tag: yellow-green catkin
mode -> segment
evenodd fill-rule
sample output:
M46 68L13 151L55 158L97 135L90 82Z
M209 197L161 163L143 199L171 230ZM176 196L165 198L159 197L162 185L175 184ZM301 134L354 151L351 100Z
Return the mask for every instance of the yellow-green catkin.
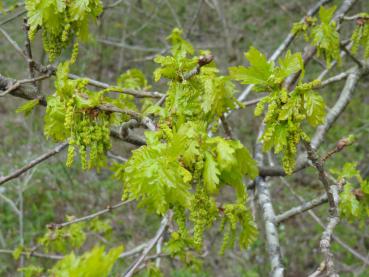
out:
M76 61L78 57L79 51L79 43L77 42L75 42L73 46L72 53L70 61L71 64L74 64Z

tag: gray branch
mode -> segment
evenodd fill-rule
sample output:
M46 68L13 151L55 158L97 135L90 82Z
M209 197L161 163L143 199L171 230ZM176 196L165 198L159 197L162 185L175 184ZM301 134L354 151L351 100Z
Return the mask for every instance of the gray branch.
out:
M326 203L328 199L326 193L324 193L324 194L308 202L306 202L299 206L292 208L281 214L275 217L275 224L279 224L290 218L309 210L321 205L321 204Z
M262 210L262 216L265 228L267 243L268 247L268 251L270 262L272 268L271 272L271 276L276 277L284 277L284 269L281 260L280 246L279 242L278 231L274 222L275 220L275 213L272 205L269 188L269 184L265 180L263 177L258 176L254 181L256 189L255 193L259 204ZM259 130L255 153L255 159L257 162L259 167L263 166L263 158L262 146L258 138L262 135L265 126L262 122Z
M2 185L8 181L12 180L12 179L16 178L25 172L42 162L48 159L63 150L69 144L65 142L59 145L53 149L42 155L33 160L21 168L16 170L10 174L6 176L0 177L0 185Z
M140 256L133 264L123 276L125 277L129 277L133 276L133 275L137 269L145 259L145 258L162 236L167 227L171 217L171 212L169 212L162 220L161 224L153 239L146 245L141 255Z
M313 149L317 149L322 142L327 131L331 128L333 124L339 116L343 111L350 101L354 90L360 77L364 74L364 70L357 67L355 67L349 74L346 81L345 85L339 97L339 98L335 104L330 110L326 117L324 125L319 126L316 131L311 141L311 145Z

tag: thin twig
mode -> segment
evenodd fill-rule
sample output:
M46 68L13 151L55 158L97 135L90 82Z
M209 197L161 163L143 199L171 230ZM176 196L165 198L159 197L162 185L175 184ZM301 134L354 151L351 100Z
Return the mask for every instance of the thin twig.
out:
M319 173L319 179L323 184L327 195L329 206L329 210L328 223L326 228L322 236L320 243L320 247L325 259L326 270L328 276L338 276L335 272L334 264L333 259L333 255L330 249L331 242L333 231L336 226L340 220L338 212L338 190L336 185L330 185L324 168L324 164L308 142L304 141L304 144L307 151L308 157L311 161Z
M255 192L259 205L262 209L262 213L263 221L265 228L267 243L267 248L269 256L271 267L271 276L276 277L282 277L284 274L284 268L282 264L282 260L280 250L278 231L274 222L275 220L275 214L271 200L268 182L262 177L258 176L254 181L256 190ZM256 141L255 152L254 157L259 167L262 167L264 164L263 160L264 156L262 151L262 147L261 143L259 139L264 131L265 124L262 122L259 129L258 133L258 137Z
M20 85L28 83L34 83L34 82L46 79L50 77L51 76L47 74L45 75L40 76L33 78L20 80L13 83L13 85L12 83L8 89L1 93L0 92L0 97L2 97L19 88L20 86Z
M228 124L227 120L226 120L224 115L223 114L220 118L220 119L222 123L223 127L226 137L226 138L230 139L234 138L233 137L230 125Z
M26 10L22 10L17 13L13 15L7 19L3 20L5 21L0 22L0 26L4 25L23 15L27 13L27 11Z
M129 203L133 202L133 200L128 200L126 201L122 201L117 204L110 206L107 207L107 208L92 214L79 218L73 219L73 220L62 223L52 223L47 225L48 228L52 230L64 228L65 227L73 224L82 222L90 220L102 215L110 212L113 210L123 206Z
M128 159L121 156L115 154L109 151L107 152L107 156L111 158L120 162L124 163L128 161Z
M60 260L64 258L64 256L63 255L59 255L47 254L35 252L29 251L31 252L24 251L20 253L20 255L33 257L37 257L50 259L55 260ZM12 255L14 252L14 250L0 249L0 253L7 254L8 254Z
M20 47L10 36L4 29L0 27L0 31L5 37L8 41L22 57L27 60L27 56L25 55Z
M355 14L357 15L350 16L346 16L342 17L343 20L348 21L352 21L360 19L369 19L369 16L361 14Z
M114 87L110 86L109 84L105 83L89 78L85 77L81 77L74 74L70 74L67 76L71 79L78 79L83 78L81 79L87 80L88 84L95 87L104 89L113 88L110 92L121 93L131 95L137 98L160 98L164 95L162 93L155 91L151 92L149 91L130 89L132 88L117 88L117 90L114 90Z
M346 71L338 74L323 81L322 82L318 88L319 89L323 88L333 83L338 82L347 78L350 72L348 71Z
M46 160L55 155L64 149L69 144L66 142L59 145L53 149L46 153L33 160L26 165L19 169L6 176L0 177L0 185L2 185L10 180L11 180L18 177L30 169L42 162Z
M147 245L140 256L133 264L128 270L127 272L122 275L122 276L127 277L132 277L136 270L144 260L145 258L158 241L163 234L167 227L171 217L171 212L170 212L166 215L165 215L163 219L159 228L154 237Z
M31 43L29 37L29 33L30 27L27 21L27 18L24 18L24 23L25 41L25 52L27 59L28 68L29 70L29 74L30 78L34 78L35 76L35 74L33 66L33 58L32 54ZM35 82L34 85L36 85Z
M357 64L358 65L356 66L363 67L363 63L359 60L352 54L350 50L348 50L346 46L341 44L341 49L350 57L353 62Z
M306 202L299 206L291 208L291 209L286 211L281 214L276 216L275 219L275 224L279 224L295 216L314 208L319 206L327 202L328 198L326 193L324 193L324 194L307 202Z
M342 151L343 149L352 144L352 141L348 138L342 138L337 142L335 147L327 152L322 158L321 156L321 162L324 163L335 154Z
M356 86L358 81L365 71L356 67L350 73L347 77L345 85L336 103L330 110L326 117L324 124L318 127L311 141L311 145L313 149L317 149L322 142L326 133L332 126L335 121L343 111L348 104L351 99L354 90Z

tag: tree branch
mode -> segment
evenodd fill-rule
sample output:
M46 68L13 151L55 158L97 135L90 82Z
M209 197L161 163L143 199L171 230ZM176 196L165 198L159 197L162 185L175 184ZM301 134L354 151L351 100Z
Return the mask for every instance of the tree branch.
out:
M330 110L326 117L324 125L319 126L316 131L311 141L311 145L313 149L317 149L322 142L327 131L331 128L333 124L339 116L343 111L351 99L354 90L360 77L364 74L365 71L357 67L352 70L348 76L344 87L336 103Z
M324 164L321 160L308 142L304 141L303 142L307 150L308 157L315 167L319 173L319 179L323 184L326 191L327 196L329 205L329 210L328 223L326 229L323 233L320 243L321 252L322 252L325 258L325 264L328 277L329 276L338 276L335 272L333 259L333 255L330 250L330 245L333 231L335 227L339 222L338 205L338 198L339 200L337 185L330 185L326 174L324 168Z
M258 176L254 181L256 190L255 192L259 205L262 209L262 215L264 223L266 235L268 250L269 258L272 269L271 272L271 276L276 277L282 277L284 274L284 270L281 259L280 246L279 242L278 231L274 223L275 219L275 215L271 200L269 189L269 185L263 177ZM257 141L256 139L255 153L254 157L259 167L262 167L264 163L263 161L264 157L262 150L262 146L259 139L263 132L265 126L263 122L262 122L259 129L258 136Z
M324 194L320 196L302 204L302 205L292 208L275 217L275 224L279 224L291 218L304 212L319 206L327 202L328 198L326 193L324 193Z
M13 179L16 178L35 166L53 156L63 150L69 144L65 142L59 145L53 149L46 153L33 160L29 163L21 168L13 172L7 176L4 176L0 178L0 185L2 185L8 181Z
M147 245L140 256L130 267L127 272L122 275L122 276L127 277L132 277L136 270L144 260L145 258L151 250L156 244L164 233L167 227L169 222L172 215L171 212L167 212L169 213L163 217L165 218L163 218L160 226L154 237Z
M113 210L123 206L129 203L133 202L133 200L128 200L126 201L122 201L112 206L108 206L107 208L92 214L79 218L73 219L73 220L62 223L52 223L47 225L47 228L52 229L50 230L60 229L73 224L82 222L90 220L100 216L107 213L111 212Z

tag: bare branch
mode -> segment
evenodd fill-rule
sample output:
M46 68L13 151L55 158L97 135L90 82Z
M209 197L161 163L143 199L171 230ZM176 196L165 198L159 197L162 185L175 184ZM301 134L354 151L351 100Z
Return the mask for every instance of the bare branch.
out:
M363 63L359 60L350 52L345 45L341 44L341 48L353 62L357 64L358 67L363 67Z
M318 88L319 89L323 88L333 83L338 82L347 78L349 74L349 71L347 71L338 74L328 79L324 80Z
M291 218L304 212L319 206L327 202L328 198L326 193L324 193L324 194L305 203L299 206L292 208L289 210L275 217L275 224L279 224Z
M282 167L272 166L259 166L259 176L266 177L286 176L287 175L283 168ZM297 159L297 164L293 172L295 172L294 173L302 170L310 166L307 159L304 156L300 155L302 156Z
M330 188L331 187L324 168L324 164L321 161L321 160L308 142L304 141L303 141L305 148L306 148L309 160L313 163L314 166L317 170L319 174L319 178L323 185L327 194L329 204L330 208L330 215L333 216L338 216L337 204L335 199L333 193Z
M260 177L257 177L258 179L257 189L258 201L262 209L263 218L265 226L266 236L268 245L268 249L272 270L271 275L275 277L283 276L284 269L282 265L281 258L280 247L279 243L278 232L275 225L275 215L271 200L270 194L267 182Z
M333 156L335 154L341 151L346 147L352 144L352 141L348 138L342 138L337 142L335 147L329 151L321 158L321 162L323 163Z
M135 255L143 251L147 246L149 242L144 242L146 243L143 243L139 245L132 249L122 253L119 257L120 258L124 258Z
M21 255L29 257L37 257L49 259L56 260L60 260L64 258L64 256L63 255L47 254L35 252L29 251L31 252L24 251L20 253ZM0 253L6 254L10 254L11 256L14 252L14 250L0 249Z
M0 97L2 97L17 89L23 84L31 83L35 83L37 81L43 80L48 78L51 76L47 74L45 75L40 76L33 78L16 81L13 83L9 84L9 86L4 92L0 93Z
M220 119L222 123L223 127L226 137L226 138L230 139L233 138L231 127L229 125L223 114L220 118Z
M332 237L333 239L345 249L358 259L362 261L365 265L369 265L369 260L361 254L352 248L343 241L337 236L333 234ZM291 186L285 179L286 178L281 178L285 185L289 188L291 192L295 197L298 200L303 204L305 201L300 195L296 194L296 193ZM316 222L324 229L325 229L325 225L323 223L315 213L311 210L307 210L308 213L313 219ZM324 264L324 263L325 262L321 263ZM324 269L325 268L321 269L324 270ZM343 188L338 188L341 189Z
M0 27L0 31L5 37L8 41L15 49L21 56L27 60L27 56L25 55L20 47L10 36L4 29Z
M108 206L107 208L92 214L79 218L73 219L73 220L62 223L52 223L47 225L47 228L54 230L56 229L60 229L73 224L82 222L90 220L102 215L110 212L113 210L123 206L129 203L133 202L133 200L129 200L125 201L122 201L112 206Z
M124 163L128 161L128 159L121 156L115 154L109 151L108 153L107 151L107 156L111 158L120 162Z
M0 22L0 26L4 25L23 15L27 13L27 11L26 10L22 10L18 12L7 19L3 20L5 21Z
M133 89L127 88L118 88L122 90L113 90L109 92L123 93L126 94L131 95L137 98L161 98L164 94L161 93L156 91L152 92L148 91L141 91ZM73 74L69 74L68 77L71 79L79 79L81 78L87 80L89 85L99 88L108 89L106 88L111 88L113 87L108 84L89 78L85 77L81 77L77 75Z
M334 216L329 218L328 224L325 231L324 231L321 239L320 244L321 251L325 257L325 261L327 273L328 276L337 277L339 276L335 272L333 258L333 254L331 253L330 248L333 231L336 226L339 222L339 218L338 216Z
M335 121L343 111L351 99L354 90L359 79L364 72L357 67L352 70L348 76L344 87L339 97L339 98L335 104L330 110L326 117L324 125L319 126L316 131L311 141L311 145L313 149L317 149L322 142L326 133L331 127Z
M262 209L262 215L264 223L266 235L269 256L270 262L272 268L271 272L271 276L276 277L282 277L284 274L284 269L282 263L278 233L278 231L274 222L275 220L275 215L270 196L269 185L263 177L258 176L254 181L255 185L256 191L255 193L259 204ZM262 150L262 146L259 139L263 132L265 126L263 122L262 122L259 129L257 141L256 142L255 153L254 157L259 167L262 167L264 163L263 160L264 158Z
M144 249L141 255L133 264L123 276L126 277L132 277L136 270L144 260L145 258L151 250L156 244L159 240L160 238L163 234L167 227L171 217L171 212L170 212L166 215L165 215L163 219L159 228L154 237L147 245Z
M326 174L324 168L324 164L321 160L308 142L304 141L304 144L307 150L308 157L311 161L319 173L319 179L323 184L326 191L328 201L329 205L329 209L328 224L325 231L323 233L320 243L321 252L322 252L325 258L325 264L328 277L329 276L335 277L338 276L335 272L333 259L333 255L330 250L330 245L333 231L339 221L338 206L338 200L339 198L338 193L338 189L336 185L330 185Z
M25 41L25 53L27 58L27 62L29 71L29 74L30 78L34 78L35 76L34 68L33 64L33 58L32 54L31 43L29 38L29 34L30 26L28 25L27 18L24 18L24 23ZM34 84L35 86L35 83Z
M346 21L355 21L359 19L369 19L369 16L366 16L362 14L355 14L357 15L349 16L344 16L342 19Z
M42 162L46 160L63 150L69 144L65 142L59 145L53 149L46 153L33 160L29 163L21 168L13 172L7 176L4 176L0 178L0 185L2 185L8 181L18 177L30 169Z

